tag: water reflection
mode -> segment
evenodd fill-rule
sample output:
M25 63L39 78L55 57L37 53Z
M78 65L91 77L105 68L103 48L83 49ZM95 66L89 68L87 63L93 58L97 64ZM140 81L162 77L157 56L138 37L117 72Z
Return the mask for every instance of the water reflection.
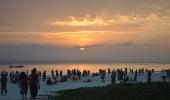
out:
M85 70L90 70L92 72L96 72L100 69L109 69L107 68L114 69L120 68L124 69L126 66L129 70L130 68L135 69L144 68L151 69L155 69L155 71L161 71L163 69L168 69L170 68L170 64L156 63L118 63L120 64L109 63L97 64L99 63L93 64L85 63L79 64L75 63L73 64L30 64L24 65L24 68L11 68L7 67L10 65L0 65L0 71L4 70L9 72L14 71L26 71L30 72L33 68L37 68L39 71L43 71L46 70L48 75L49 74L50 74L52 70L62 70L64 74L65 72L66 74L67 69L79 69L81 71L87 69Z

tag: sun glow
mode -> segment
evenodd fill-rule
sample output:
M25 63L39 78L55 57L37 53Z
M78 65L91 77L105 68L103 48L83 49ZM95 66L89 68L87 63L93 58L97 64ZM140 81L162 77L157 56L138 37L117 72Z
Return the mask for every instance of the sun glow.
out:
M82 47L81 46L80 50L83 51L86 49Z

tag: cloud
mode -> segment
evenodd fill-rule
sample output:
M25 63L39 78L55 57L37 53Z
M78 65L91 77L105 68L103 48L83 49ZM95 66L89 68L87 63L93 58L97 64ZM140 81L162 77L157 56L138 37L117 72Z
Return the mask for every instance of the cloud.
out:
M20 32L16 32L12 31L14 32L0 32L0 38L33 38L40 37L40 32L25 32L27 31Z
M23 44L38 44L40 43L40 39L41 39L43 38L40 33L41 32L27 32L23 31L25 32L0 32L0 45L7 45L14 44L18 45Z
M107 44L94 44L82 46L75 46L75 48L82 48L80 47L87 48L91 48L98 47L102 48L103 47L107 48L114 47L126 47L124 48L131 47L135 47L136 48L137 47L150 46L152 45L148 43L136 43L131 41L127 41L129 42L117 43L111 45Z
M101 15L103 16L94 16L86 15L85 17L81 17L69 16L67 18L63 19L59 19L55 21L50 21L49 24L53 26L60 26L77 27L85 27L89 26L93 27L104 26L113 26L118 25L122 26L135 25L139 25L143 27L143 26L148 25L146 26L157 25L159 22L159 25L163 25L170 26L170 19L169 15L164 16L159 13L161 12L156 12L152 11L154 12L149 12L148 14L144 13L133 13L133 12L128 15L126 14L106 14L108 13Z
M150 44L140 44L130 41L128 42L127 42L116 44L111 45L114 47L137 47L146 46Z
M97 41L94 36L98 34L99 35L101 34L111 32L109 31L71 31L67 32L0 32L0 44L15 44L19 45L24 44L32 44L49 45L54 45L71 46L76 46L74 45L84 46L94 44L95 41Z
M94 44L92 45L79 46L75 46L75 48L79 48L84 47L82 48L87 48L100 47L105 45L102 44Z
M89 15L84 16L86 17L81 18L77 18L73 16L70 16L68 17L64 20L59 20L54 22L50 22L51 25L66 26L98 26L109 25L111 24L107 23L106 22L103 18L99 17L94 17L94 18L89 16Z

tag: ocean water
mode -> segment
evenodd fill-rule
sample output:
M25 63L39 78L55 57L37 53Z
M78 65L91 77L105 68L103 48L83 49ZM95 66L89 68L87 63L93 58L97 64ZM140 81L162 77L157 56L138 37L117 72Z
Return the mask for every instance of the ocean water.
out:
M113 69L118 69L122 68L122 69L126 68L131 69L129 68L134 69L144 68L149 69L154 69L156 71L161 71L163 69L170 69L170 63L45 63L33 64L29 63L31 64L21 64L25 66L22 68L9 68L9 64L4 65L0 65L0 71L4 70L5 71L9 72L14 71L28 71L30 73L33 68L35 68L39 71L43 71L46 70L48 75L49 74L50 74L52 70L60 70L58 71L62 70L64 74L66 73L68 69L78 69L82 71L83 70L90 70L91 74L93 72L98 72L99 69L105 69L107 70L108 68ZM16 65L20 65L18 64L13 64Z

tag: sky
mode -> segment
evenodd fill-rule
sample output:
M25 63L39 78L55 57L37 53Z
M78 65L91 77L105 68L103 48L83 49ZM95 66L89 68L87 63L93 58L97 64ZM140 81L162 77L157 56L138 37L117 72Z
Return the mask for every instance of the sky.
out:
M0 61L102 61L125 62L170 62L170 0L0 0Z

